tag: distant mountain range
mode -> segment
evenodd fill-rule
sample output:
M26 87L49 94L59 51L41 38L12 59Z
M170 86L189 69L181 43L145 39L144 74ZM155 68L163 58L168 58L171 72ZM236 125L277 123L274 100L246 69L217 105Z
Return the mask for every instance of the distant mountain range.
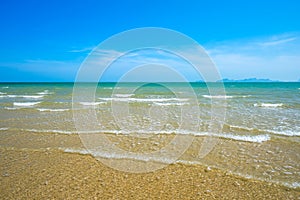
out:
M249 78L237 80L231 79L224 78L226 79L223 79L216 82L281 82L277 80L264 79L250 78Z

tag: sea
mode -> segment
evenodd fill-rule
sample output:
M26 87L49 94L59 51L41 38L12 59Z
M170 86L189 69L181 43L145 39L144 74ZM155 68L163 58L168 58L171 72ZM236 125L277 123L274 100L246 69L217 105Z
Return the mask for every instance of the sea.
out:
M109 159L119 159L140 160L144 162L152 161L170 164L170 162L180 163L184 165L201 165L222 170L249 179L262 180L272 183L276 183L293 188L300 188L300 82L236 83L198 83L99 83L95 84L55 83L0 83L0 148L5 149L33 150L46 149L61 151L68 153L90 154ZM111 152L106 148L91 148L84 139L88 133L105 135L114 146L123 149L119 152ZM151 152L158 152L173 141L173 146L167 151L178 150L176 156L172 153L164 153L151 157ZM67 141L71 136L76 137L81 134L86 135L80 140L82 144ZM181 140L172 140L178 136L190 138L184 144L176 145ZM53 144L48 139L53 135L56 139ZM217 93L218 89L225 92Z

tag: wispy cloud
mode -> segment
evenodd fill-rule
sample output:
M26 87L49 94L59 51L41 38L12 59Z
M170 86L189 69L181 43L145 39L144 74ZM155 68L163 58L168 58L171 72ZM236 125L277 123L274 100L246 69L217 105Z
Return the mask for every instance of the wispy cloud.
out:
M237 79L253 77L290 81L300 79L300 47L299 34L293 34L288 34L273 36L266 38L254 38L246 40L224 41L218 45L217 43L209 45L208 51L210 55L216 63L224 78Z
M297 37L294 37L290 38L282 39L270 41L259 43L259 45L264 46L273 46L282 44L293 41L297 39Z
M92 51L95 47L84 47L86 48L77 49L73 49L68 51L68 52L73 53L81 53L88 52Z
M218 70L221 72L222 78L239 79L252 77L263 78L269 78L275 80L287 80L285 81L298 80L300 77L300 47L299 34L286 34L278 35L262 38L253 38L241 40L227 41L211 44L206 46L207 51L216 65ZM170 55L161 50L151 51L144 50L140 51L135 51L125 55L121 52L114 50L95 50L94 54L96 58L95 69L98 63L105 63L110 64L111 59L116 59L106 72L105 80L112 79L116 81L124 74L128 72L137 66L147 64L169 66L188 78L192 81L198 80L203 78L183 59L175 55ZM196 62L202 65L201 72L208 74L211 69L208 62L199 55L195 49L184 48L180 50L180 55L188 59ZM147 73L142 73L138 76L142 81L145 77L150 76L151 72ZM163 73L163 70L157 70L152 75ZM210 79L215 81L215 76Z
M89 65L86 66L86 70L83 74L81 81L85 81L93 79L100 78L94 76L101 68L105 67L106 69L102 77L102 81L118 81L122 76L123 78L126 76L131 78L125 80L127 81L147 81L151 80L156 81L181 81L185 79L189 81L195 81L201 79L201 75L194 69L192 65L182 58L169 52L164 51L159 49L140 49L136 51L130 52L121 52L114 50L106 50L96 49L91 56L93 58L85 63ZM137 68L144 68L144 70L137 70ZM133 76L129 76L130 74L134 74L134 79ZM144 67L147 65L149 67Z
M300 76L300 34L289 34L279 35L262 38L254 38L241 40L225 41L204 45L207 51L216 65L222 76L221 78L239 79L252 77L263 78L269 78L275 80L299 80ZM190 81L198 80L203 78L191 65L182 58L159 49L155 51L143 50L134 51L125 55L121 52L114 49L102 50L98 50L93 47L88 47L80 49L74 49L68 52L79 53L85 53L93 50L94 62L90 62L91 66L90 71L87 75L87 80L92 76L97 80L99 74L95 73L99 67L99 63L104 63L111 66L104 72L103 81L116 81L123 76L135 70L135 67L150 64L153 66L169 66L182 75L186 77ZM30 81L30 73L42 77L51 78L58 81L73 81L83 59L82 55L77 61L75 55L74 60L67 61L63 60L43 60L39 59L33 60L28 60L18 63L0 63L0 65L17 73L26 75ZM152 79L172 81L172 77L169 77L166 68L154 67L147 71L136 71L139 73L134 73L134 81L140 81ZM185 58L202 64L204 73L208 64L194 49L184 48L179 50L179 54ZM4 74L1 79L6 80Z

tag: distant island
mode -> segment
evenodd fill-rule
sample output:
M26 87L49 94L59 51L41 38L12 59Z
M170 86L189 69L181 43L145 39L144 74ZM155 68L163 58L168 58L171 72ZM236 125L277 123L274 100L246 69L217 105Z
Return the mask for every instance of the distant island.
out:
M231 79L226 78L222 79L215 82L282 82L278 80L264 79L254 78L238 79ZM199 81L194 81L200 83L205 81L201 80L197 80ZM300 83L300 78L299 81Z
M225 78L226 79L223 79L216 82L279 82L281 81L275 80L265 79L249 78L237 80Z

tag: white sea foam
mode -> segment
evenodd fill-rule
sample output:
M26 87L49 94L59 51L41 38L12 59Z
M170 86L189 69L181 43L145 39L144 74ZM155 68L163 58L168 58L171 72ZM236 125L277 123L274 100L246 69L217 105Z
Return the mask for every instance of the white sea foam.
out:
M21 97L31 99L40 99L44 97L43 95L22 95L24 96L19 96Z
M164 102L162 103L158 102L154 102L155 105L164 106L178 106L185 105L188 103L182 102Z
M266 132L277 135L290 136L300 136L300 132L293 131L289 130L283 131L267 130L263 130Z
M1 87L5 89L10 88L7 86L3 86L5 87Z
M1 129L0 127L0 131L7 130L10 128L2 127Z
M104 87L101 89L113 89L113 87Z
M221 137L235 140L242 141L258 143L262 143L263 142L268 141L270 140L270 136L268 134L258 135L240 135L226 134L222 134L218 136Z
M228 125L229 127L237 129L242 129L246 131L254 131L254 130L258 132L269 134L275 135L292 136L300 136L300 132L288 130L282 131L271 130L263 129L251 128L243 126L229 125Z
M44 90L43 92L39 92L36 94L42 95L53 94L48 91L50 90Z
M99 105L104 103L106 102L80 102L81 105L88 106L92 106Z
M20 129L23 131L31 132L46 133L53 133L68 134L77 134L77 133L76 131L60 130L46 130L30 129Z
M82 155L90 154L90 152L86 149L81 149L67 148L58 148L61 150L67 153L75 153L84 154Z
M22 129L23 131L38 132L54 133L67 134L88 134L95 133L93 134L99 133L118 134L126 135L133 134L156 134L156 135L160 134L164 135L164 134L168 135L169 134L186 135L203 136L209 136L235 140L239 141L250 142L259 143L264 142L270 140L270 136L268 134L256 135L247 135L227 134L221 133L215 134L217 133L201 132L195 132L187 130L169 130L165 131L165 130L152 131L138 130L134 131L122 130L106 130L84 131L78 131L56 130L48 130L26 129Z
M14 104L13 102L14 106L25 107L30 107L40 103L42 102L14 102Z
M183 131L185 132L180 132L176 134L189 134L199 136L210 136L222 138L226 139L230 139L240 141L250 142L259 143L267 141L271 139L269 135L268 134L256 135L240 135L236 134L218 133L200 132L193 132Z
M61 112L68 111L71 109L54 109L42 108L38 108L36 109L42 112Z
M229 128L241 129L249 131L253 131L255 129L243 126L231 125L227 124L227 126L231 127Z
M51 133L68 134L86 134L99 133L103 133L120 134L129 134L122 131L114 130L103 130L87 131L79 131L73 130L75 131L69 130L55 130L39 129L22 129L20 130L31 132L47 133Z
M0 92L1 95L6 94L8 93L6 93Z
M237 175L243 177L247 179L252 179L261 181L265 181L277 184L282 185L287 187L297 189L295 188L300 188L300 182L287 182L274 180L270 179L266 180L265 178L261 178L256 176L251 175L242 173L231 172L232 174ZM199 164L201 164L200 162Z
M269 107L272 108L281 107L285 104L279 103L255 103L254 106L257 107Z
M149 156L146 154L140 154L131 152L127 152L122 154L120 153L116 153L101 151L96 151L84 149L64 148L60 148L60 150L61 150L68 153L90 154L91 154L94 156L109 159L129 159L147 162L151 161L154 162L158 162L168 164L175 162L175 159L170 159L162 157L159 155L153 156Z
M65 104L69 104L73 102L63 101L57 101L52 103Z
M44 95L6 95L2 97L15 98L19 98L34 99L40 99L44 97Z
M178 98L99 98L100 100L107 101L113 101L130 102L160 102L177 101L181 102L184 101L188 101L188 99Z
M114 94L115 98L116 97L124 98L133 96L135 94Z
M16 110L21 108L15 107L6 107L3 109L10 110Z
M229 96L219 95L211 96L213 95L203 95L201 96L205 98L216 99L222 99L233 98L233 96Z
M238 95L234 96L224 95L203 95L201 96L205 98L216 99L223 99L238 98L246 98L252 96L250 95Z

